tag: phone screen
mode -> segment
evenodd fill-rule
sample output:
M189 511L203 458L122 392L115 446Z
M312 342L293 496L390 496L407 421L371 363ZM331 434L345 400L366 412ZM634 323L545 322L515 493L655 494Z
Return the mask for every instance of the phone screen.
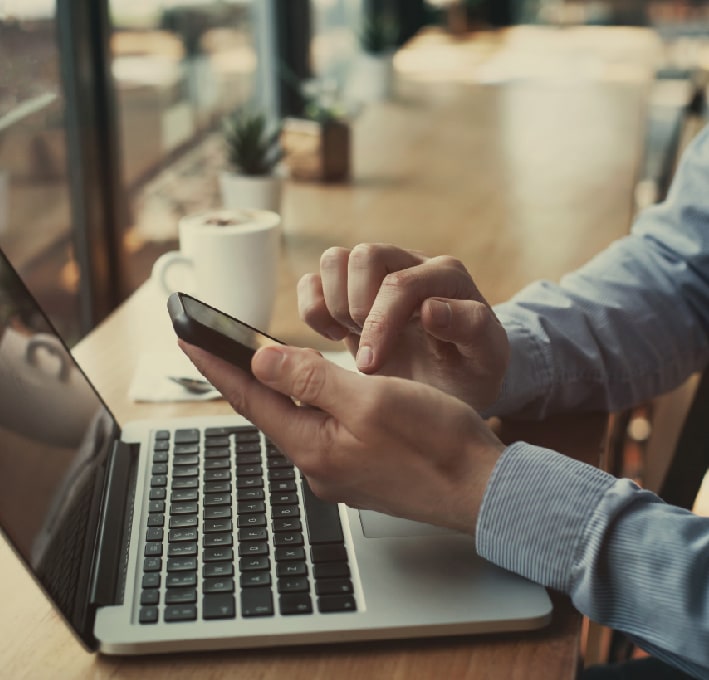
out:
M187 314L199 323L236 342L246 346L256 351L260 347L267 344L273 344L273 340L256 330L231 317L188 296L182 296L181 299Z

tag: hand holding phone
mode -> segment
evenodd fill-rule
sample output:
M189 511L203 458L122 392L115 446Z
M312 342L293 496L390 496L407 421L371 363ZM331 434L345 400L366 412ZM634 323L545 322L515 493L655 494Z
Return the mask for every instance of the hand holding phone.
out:
M176 334L182 339L194 345L202 348L251 374L251 360L257 349L268 344L286 344L279 340L185 293L177 292L170 295L168 299L168 310Z

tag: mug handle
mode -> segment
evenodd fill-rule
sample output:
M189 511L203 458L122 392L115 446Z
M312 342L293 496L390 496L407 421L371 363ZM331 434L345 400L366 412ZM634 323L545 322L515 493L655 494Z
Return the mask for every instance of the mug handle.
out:
M167 296L176 290L168 284L168 271L175 265L179 264L187 267L192 268L193 264L192 260L180 251L169 251L160 256L155 262L152 269L151 277Z

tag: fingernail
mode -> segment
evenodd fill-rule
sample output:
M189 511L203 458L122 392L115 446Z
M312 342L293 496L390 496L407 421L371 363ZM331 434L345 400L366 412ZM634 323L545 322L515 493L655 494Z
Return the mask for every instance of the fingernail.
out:
M274 381L280 379L282 368L286 354L280 348L274 347L265 347L258 351L256 361L254 367L258 373L259 379L263 381Z
M439 328L446 328L451 324L452 312L450 305L446 302L435 299L430 299L428 302L431 321L433 325Z
M361 370L368 368L372 364L373 360L373 353L371 347L364 345L360 346L356 356L356 361L357 367Z

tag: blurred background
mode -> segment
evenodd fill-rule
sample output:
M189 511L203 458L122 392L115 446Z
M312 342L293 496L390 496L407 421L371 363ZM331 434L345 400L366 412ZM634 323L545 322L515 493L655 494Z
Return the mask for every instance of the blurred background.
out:
M396 100L396 79L469 82L472 87L493 88L511 80L534 79L573 82L581 78L635 82L650 92L644 157L639 163L637 207L660 198L669 175L665 145L679 145L677 120L688 107L703 108L705 70L709 68L709 3L699 0L467 0L0 0L0 243L71 346L147 279L156 256L177 246L176 220L185 213L220 206L218 175L225 165L222 118L245 104L258 106L276 127L285 117L302 115L306 102L299 84L314 81L335 91L353 127L373 97L363 89L362 54L372 50L374 20L386 17L386 30L378 36L393 55L393 91L386 94ZM594 31L599 27L633 28L632 32Z

